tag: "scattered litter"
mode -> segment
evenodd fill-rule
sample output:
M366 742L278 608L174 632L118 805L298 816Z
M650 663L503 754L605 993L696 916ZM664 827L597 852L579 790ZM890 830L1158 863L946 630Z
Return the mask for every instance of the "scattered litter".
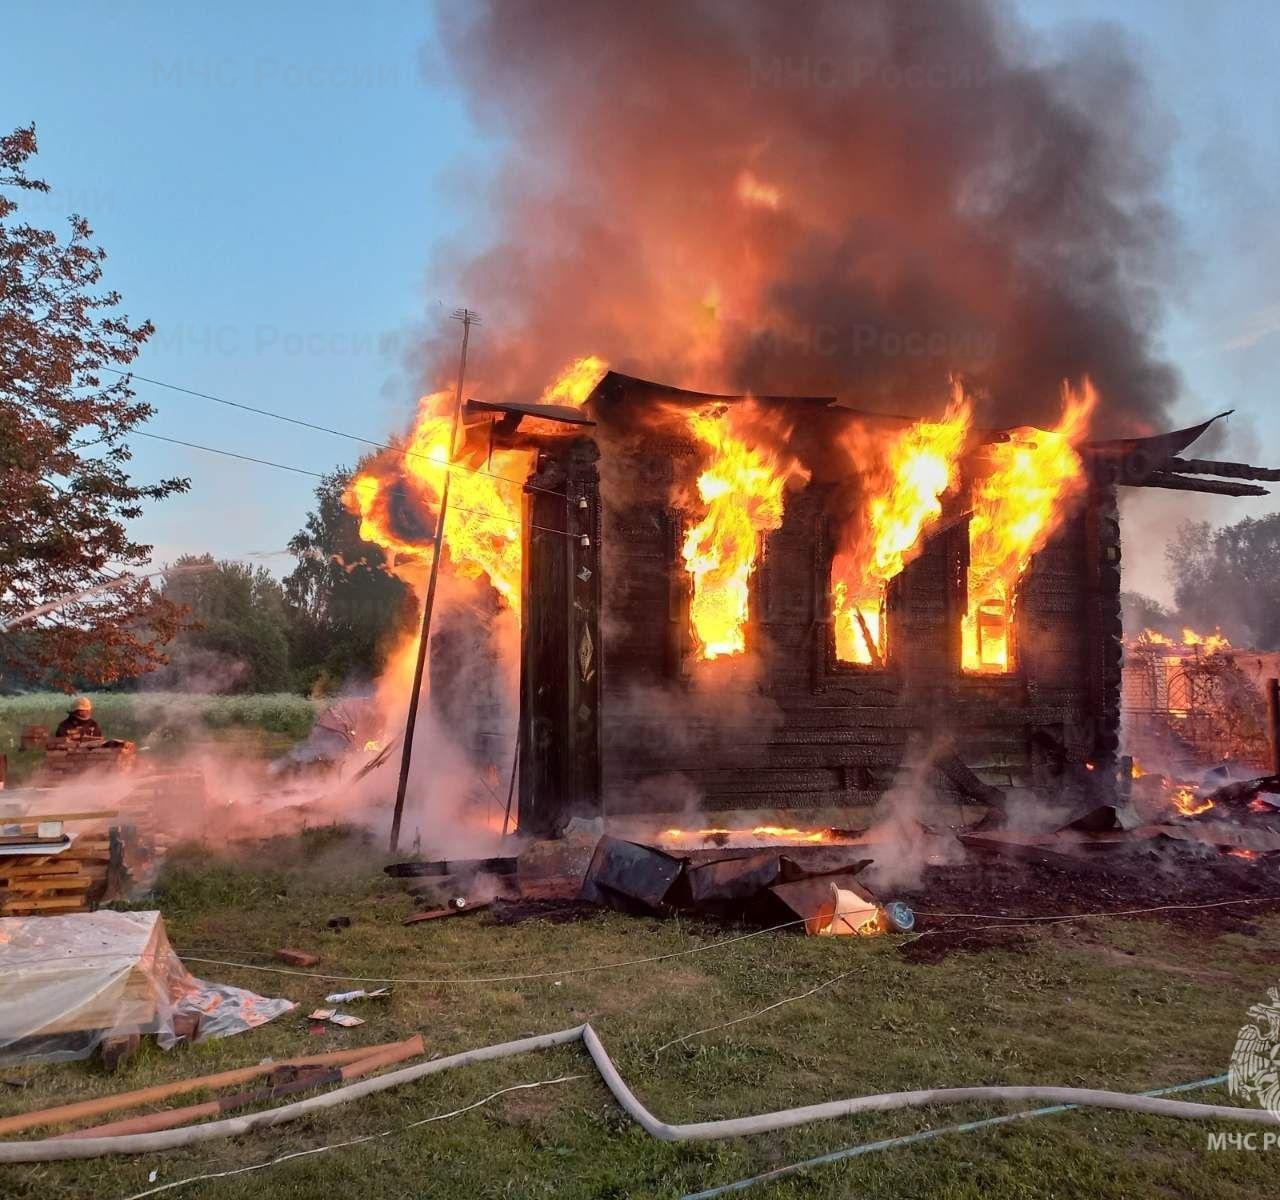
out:
M326 1002L332 1004L340 1004L362 999L373 999L389 997L391 990L388 986L371 991L361 989L345 992L333 993L325 997Z
M158 1178L158 1169L152 1169L148 1175L148 1183L154 1183Z
M308 1020L319 1022L327 1022L345 1028L355 1027L365 1023L364 1019L351 1015L340 1013L334 1008L317 1008L308 1015Z
M321 960L319 955L290 948L280 948L275 953L275 957L289 965L300 968L309 968L318 965Z
M454 898L462 900L461 904L454 902L445 907L425 910L414 913L404 919L402 924L407 925L444 918L458 916L488 908L491 902L485 901L468 905L464 898Z

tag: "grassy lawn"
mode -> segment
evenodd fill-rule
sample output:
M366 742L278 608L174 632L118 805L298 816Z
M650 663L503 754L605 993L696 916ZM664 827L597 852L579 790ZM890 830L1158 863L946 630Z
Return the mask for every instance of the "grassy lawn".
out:
M1213 935L1146 918L1020 929L998 945L925 963L908 962L893 939L821 939L773 933L660 963L572 975L569 969L708 946L728 936L721 927L599 913L578 921L496 924L487 913L404 928L413 901L382 875L373 852L320 830L237 862L210 862L206 850L170 860L154 899L185 956L270 964L279 945L315 950L329 973L435 979L560 971L553 978L522 982L398 984L390 1001L349 1006L369 1023L313 1037L298 1013L239 1037L164 1054L150 1046L114 1079L85 1064L0 1071L33 1082L25 1089L0 1087L0 1114L300 1053L385 1041L422 1031L431 1051L443 1054L591 1021L636 1095L664 1120L689 1121L743 1115L872 1092L939 1085L1045 1083L1139 1090L1223 1074L1247 1007L1280 979L1280 916L1261 916L1245 931ZM674 1197L856 1143L992 1115L1001 1110L971 1106L841 1120L770 1136L681 1146L653 1141L621 1114L580 1047L568 1047L438 1075L269 1132L144 1158L0 1168L4 1197L125 1197L146 1189L153 1169L159 1184L386 1130L462 1107L510 1085L581 1073L583 1079L508 1094L465 1114L371 1142L165 1193L206 1197ZM1205 1125L1074 1111L872 1154L744 1192L759 1197L992 1198L1248 1197L1274 1195L1275 1159L1261 1152L1207 1151ZM341 984L192 962L195 973L297 1000L304 1012ZM849 977L811 997L655 1054L670 1039L753 1012L844 972ZM351 929L330 931L326 918L350 915ZM1227 1102L1225 1087L1187 1097Z

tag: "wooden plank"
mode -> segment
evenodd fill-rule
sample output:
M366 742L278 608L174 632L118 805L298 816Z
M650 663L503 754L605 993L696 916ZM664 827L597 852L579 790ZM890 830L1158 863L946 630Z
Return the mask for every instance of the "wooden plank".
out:
M29 915L36 912L60 910L65 911L84 911L86 907L82 897L65 897L42 899L36 899L16 897L0 906L0 911L7 915Z
M71 892L85 894L93 881L75 877L56 877L47 880L22 880L10 881L3 890L12 893L22 893L49 894Z
M15 866L0 866L0 879L72 875L81 874L81 864L77 862L60 863L55 861L37 865L20 864Z

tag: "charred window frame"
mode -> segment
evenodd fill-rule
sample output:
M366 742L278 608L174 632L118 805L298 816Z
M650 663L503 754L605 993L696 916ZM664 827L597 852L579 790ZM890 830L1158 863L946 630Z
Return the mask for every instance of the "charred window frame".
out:
M832 596L834 563L838 546L835 524L827 513L821 512L815 516L813 535L814 557L814 578L813 582L815 638L820 674L825 679L852 678L887 674L895 668L894 633L896 608L892 582L884 589L881 597L879 662L860 663L840 658L837 651L837 625Z
M690 679L694 664L702 660L697 657L697 640L692 628L691 611L694 581L685 564L683 548L689 520L680 509L669 505L665 510L668 541L668 636L666 649L669 676L684 680ZM747 620L744 629L744 655L756 654L762 645L761 628L768 623L767 603L770 592L770 563L769 546L771 534L760 538L755 568L748 579L748 601Z
M1006 641L1006 666L1002 669L987 669L966 666L964 623L970 611L970 557L971 517L955 525L948 551L951 567L951 618L948 622L954 637L951 659L958 673L966 679L997 680L1019 677L1022 667L1020 649L1021 601L1024 588L1034 566L1034 561L1029 565L1000 613L989 606L984 617L981 606L975 613L976 632L980 654L983 637L993 637L998 623L1003 628ZM966 487L965 506L969 508L971 492Z

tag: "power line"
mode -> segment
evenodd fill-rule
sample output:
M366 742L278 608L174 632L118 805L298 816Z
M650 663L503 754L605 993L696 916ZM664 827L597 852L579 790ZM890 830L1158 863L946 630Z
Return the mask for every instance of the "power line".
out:
M323 473L246 455L240 453L141 430L133 429L131 434L256 464L321 479L328 477ZM452 511L473 515L497 523L504 523L504 518L493 513L451 505ZM530 528L576 539L582 535L530 523Z
M470 467L460 463L443 464L430 456L398 446L342 431L273 411L136 374L103 367L105 371L167 389L305 428L339 437L407 457L423 459L439 469L456 470L485 476L547 494L569 498L565 493L531 484L526 481L500 475L482 468Z
M135 435L237 459L294 473L321 479L326 478L322 473L258 458L227 450L219 449L150 432L135 429L130 432Z

